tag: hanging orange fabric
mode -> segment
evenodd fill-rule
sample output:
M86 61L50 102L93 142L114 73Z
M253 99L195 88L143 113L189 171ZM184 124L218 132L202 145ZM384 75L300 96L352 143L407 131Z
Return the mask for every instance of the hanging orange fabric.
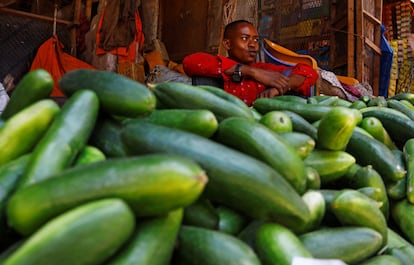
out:
M31 66L30 71L35 69L42 68L48 71L52 76L54 80L55 84L54 88L50 96L64 96L58 85L59 79L67 72L76 69L84 68L89 69L96 69L95 67L63 51L63 43L61 43L56 35L54 35L40 46L34 59Z
M105 51L100 45L101 32L103 21L104 15L105 17L106 5L102 9L102 13L99 21L96 36L96 54L99 55L109 53L113 54L118 56L118 63L125 62L135 62L137 54L137 52L141 52L143 48L144 42L144 36L142 28L142 22L138 10L135 10L135 23L136 29L135 40L131 42L129 46L125 47L119 47L110 51Z

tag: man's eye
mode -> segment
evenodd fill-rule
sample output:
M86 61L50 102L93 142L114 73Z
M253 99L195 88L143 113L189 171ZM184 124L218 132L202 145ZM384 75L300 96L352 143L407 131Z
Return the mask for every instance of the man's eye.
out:
M248 39L248 37L244 36L241 38L243 41L247 41Z

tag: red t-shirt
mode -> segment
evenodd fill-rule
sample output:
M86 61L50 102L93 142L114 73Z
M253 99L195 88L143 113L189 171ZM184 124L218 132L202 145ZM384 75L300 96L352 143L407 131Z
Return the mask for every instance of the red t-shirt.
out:
M240 83L232 82L231 76L224 74L224 71L229 68L238 63L238 62L223 56L217 56L206 53L198 52L185 57L183 61L183 69L188 76L197 76L222 77L224 81L224 89L225 91L238 97L244 101L250 107L255 100L258 94L266 89L264 85L256 81L249 79L245 79ZM300 64L290 67L261 62L257 62L249 65L258 68L280 72L290 68L292 69L290 75L295 74L306 76L306 78L302 86L298 87L294 91L304 96L310 96L310 87L316 83L318 76L317 72L312 67L305 64Z

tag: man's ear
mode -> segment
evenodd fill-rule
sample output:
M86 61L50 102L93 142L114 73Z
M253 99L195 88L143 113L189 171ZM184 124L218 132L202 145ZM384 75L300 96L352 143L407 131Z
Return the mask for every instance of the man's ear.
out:
M229 39L223 39L222 44L223 42L223 45L226 50L230 50L231 46L230 41Z

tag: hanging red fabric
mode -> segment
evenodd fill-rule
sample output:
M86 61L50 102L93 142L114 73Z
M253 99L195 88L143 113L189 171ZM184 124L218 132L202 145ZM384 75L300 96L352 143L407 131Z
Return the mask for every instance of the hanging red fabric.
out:
M56 35L54 35L40 46L34 59L31 66L30 71L35 69L42 68L48 71L52 76L54 80L55 84L53 91L52 90L51 96L55 97L64 96L58 85L59 79L67 72L73 70L82 68L91 69L96 69L95 67L63 51L64 44L61 43Z

